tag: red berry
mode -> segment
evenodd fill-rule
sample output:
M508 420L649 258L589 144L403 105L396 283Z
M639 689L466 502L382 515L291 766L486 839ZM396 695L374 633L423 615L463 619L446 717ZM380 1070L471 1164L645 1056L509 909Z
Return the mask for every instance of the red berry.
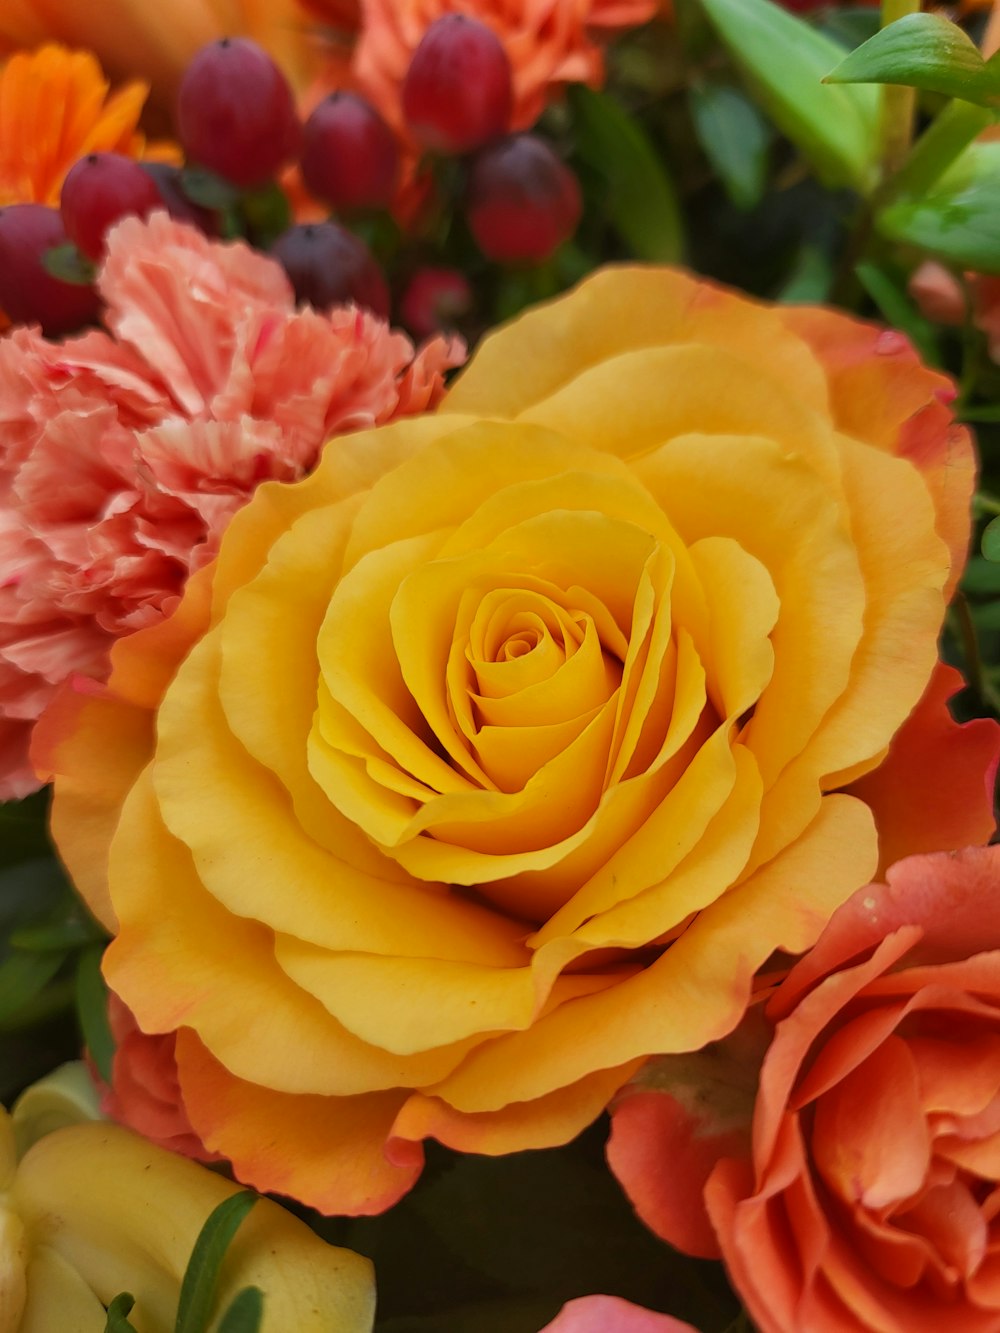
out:
M402 89L403 112L411 132L423 147L446 154L462 154L475 149L509 130L513 99L511 66L504 48L497 36L483 23L460 14L447 14L430 25L414 53Z
M301 166L304 183L311 194L342 211L386 208L395 192L399 161L397 144L391 130L368 102L356 94L336 92L330 95L315 108L304 127Z
M468 312L472 303L472 290L465 276L453 268L423 267L414 273L401 298L399 310L402 323L418 338L425 338L444 329L453 328L457 319Z
M485 148L475 159L471 167L466 206L467 219L478 246L486 257L503 262L540 263L573 234L579 221L582 205L579 185L574 175L545 141L531 134L518 134Z
M39 323L47 336L53 337L74 331L95 318L99 303L97 293L92 286L64 282L49 274L42 262L49 249L68 243L59 210L39 204L29 203L13 205L0 209L0 307L15 324Z
M182 172L178 167L162 162L147 161L140 165L155 183L162 205L174 220L194 226L207 236L214 237L220 233L216 217L211 211L194 203L184 194L182 186Z
M388 318L390 302L387 285L379 267L362 241L344 228L331 222L298 224L285 231L274 243L271 252L284 268L294 288L297 301L308 303L318 310L350 302L366 307L381 318Z
M60 209L67 236L85 256L96 261L104 254L106 232L118 221L128 215L146 216L154 209L163 205L155 183L136 161L115 152L90 153L75 163L64 180L60 200Z
M213 171L235 185L246 188L260 185L272 179L280 167L297 155L301 132L290 87L273 60L255 43L245 38L223 38L200 49L185 70L179 89L177 119L179 137L188 159Z

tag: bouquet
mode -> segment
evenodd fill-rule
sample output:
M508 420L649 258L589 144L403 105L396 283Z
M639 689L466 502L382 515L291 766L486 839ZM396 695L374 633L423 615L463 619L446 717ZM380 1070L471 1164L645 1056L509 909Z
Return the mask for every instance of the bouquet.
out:
M904 1333L1000 1333L1000 848L993 846L1000 712L1000 15L996 5L735 0L314 0L79 7L26 1L0 16L0 829L0 1333Z

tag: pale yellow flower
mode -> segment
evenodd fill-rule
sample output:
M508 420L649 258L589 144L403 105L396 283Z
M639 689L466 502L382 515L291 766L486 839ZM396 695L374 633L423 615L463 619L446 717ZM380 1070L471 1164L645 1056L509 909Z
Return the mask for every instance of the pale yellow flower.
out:
M240 1187L196 1163L160 1149L119 1126L103 1122L79 1124L45 1135L17 1162L13 1121L0 1109L0 1333L104 1333L107 1305L124 1290L136 1299L130 1319L144 1333L168 1333L174 1326L181 1280L198 1233L212 1210ZM265 1294L262 1333L369 1333L374 1315L374 1286L369 1262L352 1252L327 1245L302 1222L273 1202L261 1198L242 1223L222 1265L216 1308L223 1311L239 1290L255 1284Z

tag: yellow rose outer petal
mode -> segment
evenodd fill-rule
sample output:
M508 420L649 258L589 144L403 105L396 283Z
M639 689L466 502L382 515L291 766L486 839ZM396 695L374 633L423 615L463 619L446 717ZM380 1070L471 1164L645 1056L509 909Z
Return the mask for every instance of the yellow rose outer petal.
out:
M379 1047L368 1047L337 1023L314 996L295 986L275 961L273 933L258 923L229 914L203 889L188 850L164 829L146 772L129 795L112 852L112 873L128 879L119 903L121 931L106 951L104 969L110 985L129 1005L143 1030L166 1033L182 1026L196 1031L238 1077L257 1077L288 1093L344 1095L430 1081L455 1067L466 1051L463 1047L423 1054L416 1059L394 1056ZM220 999L219 986L226 995L240 998L227 1003ZM142 859L143 875L129 873ZM248 1006L254 1012L254 1023L247 1023Z
M384 1046L405 1056L423 1051L429 1038L456 1051L467 1038L486 1033L523 1030L544 1011L583 994L594 994L613 986L636 967L629 960L614 968L601 959L601 970L591 974L581 971L559 977L560 959L550 968L490 969L421 958L386 958L355 954L335 955L280 936L277 949L278 962L299 985L316 995L336 1018L363 1040L380 1039ZM567 962L580 951L563 949Z
M773 378L773 368L748 363L717 346L690 344L632 351L586 370L558 391L525 409L517 418L519 424L542 427L633 464L648 453L683 435L744 435L768 438L788 456L801 456L835 494L839 485L838 460L829 419L786 391L786 386Z
M441 1099L416 1093L410 1097L401 1109L392 1128L388 1149L391 1155L397 1139L414 1143L430 1136L458 1151L473 1152L496 1156L532 1148L542 1141L548 1146L557 1146L573 1139L603 1111L619 1088L624 1086L644 1061L636 1060L613 1069L598 1071L574 1084L529 1103L513 1103L496 1112L469 1114L458 1113Z
M560 476L574 469L580 459L580 444L541 427L526 426L514 434L506 424L444 414L418 420L433 423L433 431L424 424L426 446L394 468L387 468L369 491L354 524L344 561L348 570L365 554L413 537L439 532L443 538L510 486ZM602 475L628 479L628 469L608 454L587 454L587 468ZM383 429L396 430L412 424L408 420ZM381 437L376 452L381 453Z
M511 417L577 378L587 368L634 349L674 343L704 343L746 358L786 387L786 396L796 395L820 412L827 409L828 395L824 374L805 343L786 328L779 312L676 270L637 267L607 267L589 277L568 295L535 308L485 338L445 399L444 411Z
M219 695L229 729L256 760L274 773L291 796L297 820L311 839L341 857L349 845L351 862L371 875L403 881L406 874L391 860L383 856L332 805L308 772L306 746L314 715L317 672L316 638L329 598L329 584L335 577L348 525L341 520L354 499L306 513L276 541L260 574L232 594L220 629ZM322 565L326 579L316 577L316 561Z
M948 563L947 548L933 530L933 515L923 480L908 461L864 450L864 446L844 440L845 476L859 533L855 539L868 591L862 636L851 665L850 685L824 718L810 744L791 760L770 791L753 864L761 864L793 838L813 808L817 788L839 788L877 766L890 740L920 697L936 657Z
M855 538L868 593L864 640L852 667L851 689L817 739L821 757L817 761L833 778L830 785L842 785L857 775L861 764L878 756L919 699L935 660L944 588L950 565L947 547L934 531L934 514L925 483L909 461L872 452L854 441L843 441L845 483L855 525Z
M422 1147L413 1144L405 1160L389 1161L383 1151L393 1123L407 1095L402 1089L343 1098L284 1093L233 1077L190 1032L180 1031L177 1043L178 1077L190 1123L207 1147L227 1155L240 1182L290 1196L324 1212L357 1214L382 1212L411 1188L423 1166Z
M112 696L95 692L84 695L70 687L61 692L49 709L35 736L36 765L41 775L66 774L60 781L60 799L51 816L51 833L65 860L73 866L73 883L93 913L109 932L117 929L117 912L110 893L108 873L108 849L119 819L120 807L137 775L147 761L154 737L151 712L127 706Z
M214 620L222 613L232 593L259 573L276 541L306 512L365 494L382 473L402 464L428 444L459 430L466 422L460 415L443 419L427 416L408 419L379 428L377 433L367 430L339 437L334 448L325 450L312 474L293 485L275 482L261 484L254 493L254 503L241 509L231 521L212 572L212 585Z

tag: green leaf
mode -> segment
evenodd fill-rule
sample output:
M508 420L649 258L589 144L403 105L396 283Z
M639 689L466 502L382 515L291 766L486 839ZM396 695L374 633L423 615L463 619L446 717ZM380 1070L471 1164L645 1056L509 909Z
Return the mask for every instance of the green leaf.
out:
M989 405L987 406L974 406L963 409L961 413L961 418L964 422L985 424L1000 422L1000 405Z
M968 268L983 273L1000 274L1000 142L978 142L969 146L945 173L938 178L921 197L900 198L889 204L876 215L876 227L880 234L891 241L915 246L957 267Z
M875 186L878 139L878 89L866 86L832 86L823 84L823 78L845 55L844 47L769 0L701 0L737 65L744 71L776 126L800 149L823 183L831 187L848 186L865 193Z
M969 561L962 579L962 589L968 594L983 596L1000 594L1000 564L989 561L980 556L973 556Z
M919 200L953 166L968 147L997 118L989 110L954 98L948 103L919 138L897 172L887 180L880 194L883 208L896 199Z
M826 82L839 84L868 83L903 85L988 106L1000 105L1000 67L987 64L970 38L955 24L940 16L928 13L917 13L906 16L887 26L850 54L827 76Z
M821 303L827 300L834 281L834 269L828 254L816 245L804 244L800 248L790 272L777 298L783 304L808 304Z
M231 1302L219 1323L217 1333L259 1333L263 1317L264 1295L260 1288L253 1286L242 1289Z
M81 948L104 938L102 928L72 899L56 917L38 924L25 925L14 930L9 937L10 946L17 949L49 952L55 950L64 952Z
M248 192L242 198L241 207L249 229L255 243L260 248L269 248L275 239L291 224L291 210L288 198L276 181Z
M637 258L651 262L677 262L683 255L683 227L674 188L663 167L661 157L637 121L629 116L612 98L575 83L569 91L574 120L577 155L604 181L606 206L615 227Z
M115 1044L108 1021L107 1004L107 990L100 970L104 945L95 945L80 953L77 965L75 998L78 1018L84 1041L101 1076L107 1084L111 1082Z
M238 202L242 194L241 190L207 168L189 165L183 168L180 177L180 186L184 194L191 202L212 210L224 210L230 208Z
M879 30L879 13L877 9L863 8L852 8L829 11L822 16L819 25L820 29L848 49L852 49L860 45Z
M991 562L1000 562L1000 515L989 522L983 533L981 545L982 555Z
M1000 600L970 608L973 619L978 633L994 632L1000 629Z
M70 241L47 250L43 257L43 266L50 275L68 284L86 286L91 285L96 275L96 266L78 250Z
M135 1327L127 1317L134 1307L135 1301L130 1293L121 1293L113 1299L107 1310L107 1317L104 1333L136 1333Z
M909 297L904 284L899 283L890 272L874 263L862 262L855 266L855 272L864 289L875 303L886 322L906 335L919 351L924 361L934 365L941 365L935 325L921 316Z
M245 1190L227 1198L212 1211L202 1228L196 1241L182 1281L175 1333L206 1333L214 1302L220 1267L228 1247L245 1217L260 1197L252 1191Z
M690 93L693 122L698 139L733 204L739 209L752 209L762 197L767 179L768 151L771 135L768 126L753 103L740 91L727 85L708 83L692 86Z
M19 1011L36 999L58 971L64 960L64 955L59 953L13 952L0 965L0 1024L8 1024L15 1018Z

